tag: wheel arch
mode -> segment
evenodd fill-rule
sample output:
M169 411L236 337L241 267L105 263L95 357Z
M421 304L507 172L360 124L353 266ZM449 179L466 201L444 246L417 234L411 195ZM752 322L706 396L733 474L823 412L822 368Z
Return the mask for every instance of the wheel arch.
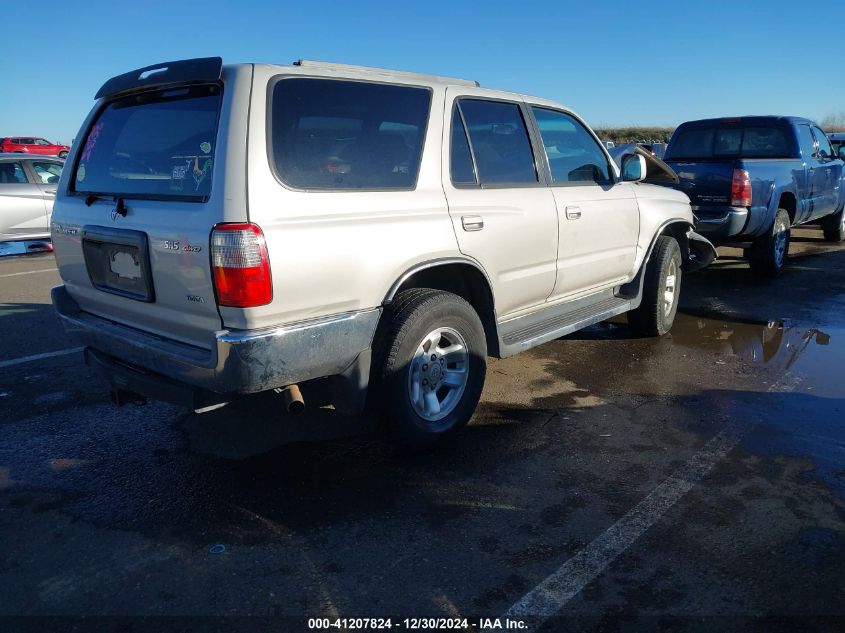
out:
M411 288L430 288L453 293L465 299L476 311L484 327L488 350L488 354L498 356L500 352L494 297L490 280L486 272L478 263L470 259L454 257L427 261L417 264L406 271L393 283L384 298L383 305L389 305L398 293Z
M632 280L619 288L618 295L632 300L634 308L638 306L642 298L642 294L645 272L652 256L659 237L665 235L673 237L678 243L681 250L682 259L685 269L687 263L690 259L688 238L687 233L695 227L690 221L682 218L672 218L663 222L654 233L652 237L645 255L636 274Z
M777 202L775 207L772 211L772 220L773 222L778 208L782 208L786 210L789 216L791 225L795 225L797 214L797 198L793 192L788 190L781 190L776 198Z

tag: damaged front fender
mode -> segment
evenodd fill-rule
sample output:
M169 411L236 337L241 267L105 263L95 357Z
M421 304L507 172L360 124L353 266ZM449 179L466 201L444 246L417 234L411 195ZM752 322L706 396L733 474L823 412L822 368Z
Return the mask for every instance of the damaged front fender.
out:
M684 265L684 272L692 272L708 266L716 259L717 255L715 246L706 238L691 229L687 233L688 250L687 259Z

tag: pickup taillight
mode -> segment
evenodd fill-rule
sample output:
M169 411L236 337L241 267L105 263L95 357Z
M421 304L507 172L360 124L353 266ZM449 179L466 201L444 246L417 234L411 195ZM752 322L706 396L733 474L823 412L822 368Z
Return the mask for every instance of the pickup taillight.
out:
M733 172L731 191L731 206L738 207L749 207L752 203L752 190L750 177L748 171L743 169L735 168Z
M216 295L218 305L243 308L267 305L272 299L272 283L269 260L264 235L257 225L249 223L216 224L211 235L211 262Z

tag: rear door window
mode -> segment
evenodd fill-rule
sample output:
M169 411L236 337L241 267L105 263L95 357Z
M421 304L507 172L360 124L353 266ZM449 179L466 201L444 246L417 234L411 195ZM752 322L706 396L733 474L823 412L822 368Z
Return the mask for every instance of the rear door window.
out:
M320 190L408 190L416 187L431 101L431 91L426 88L353 81L306 78L283 78L272 87L272 104L270 116L270 145L271 163L282 182L294 188Z
M458 102L466 124L481 184L525 184L538 182L538 176L535 165L534 158L525 123L518 105L510 102L464 98Z
M33 161L31 165L37 177L39 183L44 184L53 184L57 183L61 175L63 167L63 163L47 161Z
M151 92L121 98L108 104L92 124L85 137L73 178L75 192L145 198L172 198L193 201L206 200L211 191L213 156L216 143L220 96L220 86L212 85Z

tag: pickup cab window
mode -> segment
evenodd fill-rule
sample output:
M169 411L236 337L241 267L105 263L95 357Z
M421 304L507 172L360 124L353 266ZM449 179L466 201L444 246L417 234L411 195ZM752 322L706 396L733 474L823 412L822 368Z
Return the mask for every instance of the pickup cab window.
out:
M704 127L680 128L672 142L671 152L667 154L666 159L673 160L692 160L716 158L789 158L793 153L784 127L757 125L736 127L738 126L715 125Z
M817 127L813 126L812 129L818 145L818 154L819 158L824 158L828 159L834 156L831 145L826 135Z
M815 140L809 126L801 124L797 126L798 138L802 156L806 160L808 160L815 157L816 149L816 145Z

